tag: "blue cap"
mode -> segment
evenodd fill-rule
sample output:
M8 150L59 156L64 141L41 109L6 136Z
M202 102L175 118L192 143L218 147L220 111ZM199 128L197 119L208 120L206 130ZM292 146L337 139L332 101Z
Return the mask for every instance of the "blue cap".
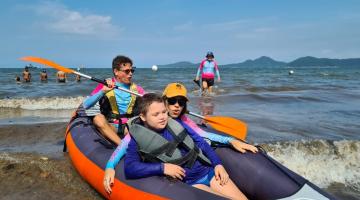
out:
M214 57L214 56L213 52L209 51L208 51L206 55L206 57Z

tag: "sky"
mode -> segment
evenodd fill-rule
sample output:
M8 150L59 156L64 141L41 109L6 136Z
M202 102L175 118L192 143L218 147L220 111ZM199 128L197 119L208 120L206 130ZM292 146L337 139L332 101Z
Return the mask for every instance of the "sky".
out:
M360 0L343 0L339 1L323 0L221 0L95 0L87 1L59 0L55 1L33 0L0 0L0 7L0 67L22 67L26 64L18 59L24 56L35 56L49 59L67 67L83 66L88 67L111 67L112 59L117 55L124 55L129 56L137 67L149 67L160 64L168 64L183 61L198 63L204 58L207 51L213 51L216 59L220 65L243 62L248 59L255 59L261 56L268 56L276 60L288 62L304 56L309 56L333 58L360 58Z

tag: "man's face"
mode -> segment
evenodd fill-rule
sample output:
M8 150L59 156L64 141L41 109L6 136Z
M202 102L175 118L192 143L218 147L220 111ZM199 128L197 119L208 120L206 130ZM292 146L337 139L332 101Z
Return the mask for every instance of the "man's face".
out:
M126 84L130 84L131 82L132 76L134 71L132 65L129 63L124 63L122 64L121 65L120 70L114 69L115 78L120 82Z

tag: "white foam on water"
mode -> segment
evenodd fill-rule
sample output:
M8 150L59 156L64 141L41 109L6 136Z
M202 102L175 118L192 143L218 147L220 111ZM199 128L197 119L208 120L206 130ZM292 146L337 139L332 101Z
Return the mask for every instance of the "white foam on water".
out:
M311 141L302 141L280 142L264 145L266 149L269 149L268 154L287 167L319 186L323 188L327 187L332 183L341 183L358 191L360 191L360 141L345 140L337 141L315 140Z
M85 98L85 97L80 96L78 97L50 97L34 98L30 98L8 99L0 99L0 108L13 108L29 110L33 110L54 109L75 109L82 103Z

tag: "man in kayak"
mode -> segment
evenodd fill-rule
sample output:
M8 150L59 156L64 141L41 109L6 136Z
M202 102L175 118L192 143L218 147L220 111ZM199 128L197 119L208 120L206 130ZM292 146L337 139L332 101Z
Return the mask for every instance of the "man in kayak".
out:
M206 55L206 59L201 62L199 67L197 73L195 80L196 82L199 81L200 74L201 74L202 82L201 84L202 88L202 95L203 95L207 94L205 93L212 94L212 88L214 84L215 72L217 77L218 82L221 82L220 75L217 63L214 59L214 55L213 52L209 51Z
M66 77L67 79L66 74L66 73L62 71L58 71L57 74L57 81L63 83L67 82L66 81Z
M40 74L40 81L44 82L47 81L47 77L48 79L47 74L47 73L45 69L44 68Z
M140 114L138 118L134 118L128 123L131 139L128 147L124 165L125 176L130 179L143 178L153 176L167 176L181 181L196 188L228 198L233 199L247 199L230 178L222 164L220 159L205 140L192 131L183 128L182 124L168 117L168 113L163 98L159 95L153 93L149 93L144 95L139 106Z
M27 65L24 69L24 70L22 74L23 76L23 80L26 82L30 82L31 80L31 74L29 70L29 68Z
M84 100L83 105L86 110L94 107L102 112L96 114L93 119L94 124L101 133L103 135L112 142L117 145L121 144L121 140L127 133L124 125L127 121L127 119L134 116L133 114L136 103L137 96L115 88L115 86L123 88L140 94L144 94L144 89L131 81L135 70L132 60L125 56L120 55L113 59L112 66L114 77L106 80L107 86L100 84L95 88L91 94L91 96Z

